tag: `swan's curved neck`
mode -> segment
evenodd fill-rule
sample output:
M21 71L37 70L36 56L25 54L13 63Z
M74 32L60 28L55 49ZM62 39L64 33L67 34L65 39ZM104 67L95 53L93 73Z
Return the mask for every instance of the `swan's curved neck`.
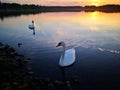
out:
M64 60L65 55L66 45L64 45L63 48L62 56L62 60Z
M34 27L34 22L32 22L32 23Z

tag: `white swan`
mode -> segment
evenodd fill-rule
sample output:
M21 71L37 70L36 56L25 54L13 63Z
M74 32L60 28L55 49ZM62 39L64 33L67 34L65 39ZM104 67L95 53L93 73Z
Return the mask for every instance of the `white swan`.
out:
M75 54L75 49L74 48L66 50L66 46L64 42L62 40L61 43L60 41L56 47L63 46L63 50L59 63L60 66L63 67L72 65L75 61L75 57L76 59Z
M32 19L32 24L29 25L29 29L35 29L34 22Z

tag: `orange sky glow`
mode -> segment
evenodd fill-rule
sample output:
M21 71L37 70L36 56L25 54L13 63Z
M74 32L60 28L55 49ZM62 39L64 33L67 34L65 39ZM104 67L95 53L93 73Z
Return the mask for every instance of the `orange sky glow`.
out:
M80 6L93 5L98 6L108 4L120 4L120 0L1 0L1 2L8 2L13 3L28 4L36 4L40 5L53 6Z

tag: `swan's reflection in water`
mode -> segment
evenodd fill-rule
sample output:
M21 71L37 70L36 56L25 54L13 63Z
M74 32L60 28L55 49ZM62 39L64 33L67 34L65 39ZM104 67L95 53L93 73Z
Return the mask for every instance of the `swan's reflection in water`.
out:
M33 35L35 35L35 29L33 29Z
M63 82L66 82L66 74L65 69L70 68L76 63L71 64L73 65L63 67L59 66L61 71L62 77Z
M62 81L64 82L67 89L68 90L72 90L72 88L70 84L70 81L66 80L66 70L67 68L71 68L73 65L72 63L72 65L65 67L60 67L61 72L62 76Z
M62 75L62 81L64 82L66 89L64 90L72 90L72 88L69 81L66 80L66 75L65 68L67 67L60 67Z
M61 72L62 76L62 81L65 82L66 82L66 78L65 67L60 67Z
M33 31L33 35L35 35L35 28L28 28Z

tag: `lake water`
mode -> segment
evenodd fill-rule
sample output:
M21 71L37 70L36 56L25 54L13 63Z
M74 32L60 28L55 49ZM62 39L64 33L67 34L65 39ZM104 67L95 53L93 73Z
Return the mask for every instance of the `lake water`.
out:
M27 15L15 16L6 17L1 19L0 22L0 41L1 41L10 45L16 48L18 52L25 55L26 57L31 59L28 65L29 65L34 73L34 75L40 77L44 77L44 78L48 77L53 80L62 80L63 78L72 83L72 79L75 75L76 76L80 78L80 84L73 87L75 90L75 88L83 90L91 90L95 89L100 90L104 88L112 88L116 89L120 88L120 13L113 13L93 12L54 12L50 13L44 13ZM70 67L64 68L64 73L58 65L62 50L62 47L58 48L56 48L57 43L61 41L63 41L66 43L67 49L71 48L75 48L76 52L76 60L74 64ZM33 19L35 23L35 31L29 29L28 26L31 22ZM22 43L21 47L16 46L18 43Z

